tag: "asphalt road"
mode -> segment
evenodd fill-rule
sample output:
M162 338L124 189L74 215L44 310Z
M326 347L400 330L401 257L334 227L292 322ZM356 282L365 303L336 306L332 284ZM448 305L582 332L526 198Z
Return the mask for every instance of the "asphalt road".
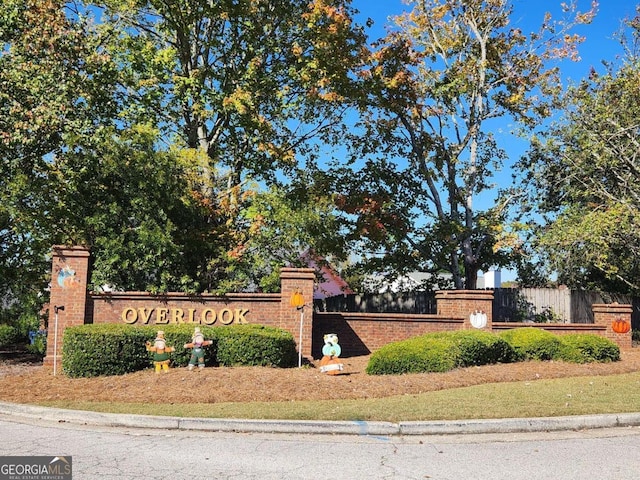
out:
M278 480L307 479L354 480L363 479L514 480L561 479L636 480L640 471L640 426L547 432L421 435L328 434L212 431L94 425L45 420L0 414L0 456L51 455L73 457L73 479L189 480L208 479Z

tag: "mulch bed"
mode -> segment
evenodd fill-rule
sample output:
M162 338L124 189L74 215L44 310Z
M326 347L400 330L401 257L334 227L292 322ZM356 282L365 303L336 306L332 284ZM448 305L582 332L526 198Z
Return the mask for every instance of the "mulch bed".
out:
M19 403L36 403L61 400L78 401L141 403L213 403L228 402L356 399L388 397L488 383L516 381L531 381L540 379L597 375L609 375L640 371L640 347L622 352L622 360L618 362L581 365L562 362L526 362L472 367L441 373L372 376L364 373L369 356L341 358L345 369L338 375L330 375L320 372L316 365L285 369L258 367L225 367L207 368L202 371L188 371L184 368L171 368L168 373L157 374L151 369L124 375L92 378L68 378L59 372L54 376L50 369L44 368L39 357L15 349L0 351L0 401Z

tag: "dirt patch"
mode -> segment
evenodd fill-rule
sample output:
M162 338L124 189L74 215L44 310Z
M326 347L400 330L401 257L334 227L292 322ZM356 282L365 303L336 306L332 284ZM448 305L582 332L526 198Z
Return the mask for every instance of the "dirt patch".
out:
M581 365L562 362L526 362L465 368L445 373L412 374L388 376L371 376L364 373L369 356L342 358L344 369L339 375L327 375L313 365L300 368L282 369L259 367L225 367L207 368L201 371L189 371L184 368L172 368L166 373L157 374L151 369L120 376L70 379L60 373L54 376L50 370L44 368L37 357L17 351L0 352L0 401L20 403L33 403L57 400L79 401L149 403L218 403L223 402L317 400L378 398L489 383L595 375L609 375L640 371L640 347L623 352L621 362Z

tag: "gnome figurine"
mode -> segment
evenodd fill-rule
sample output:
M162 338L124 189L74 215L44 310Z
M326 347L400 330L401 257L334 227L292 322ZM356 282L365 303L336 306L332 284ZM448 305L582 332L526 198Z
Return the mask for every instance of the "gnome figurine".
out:
M146 350L152 352L153 352L153 360L155 371L155 373L160 373L160 371L168 372L170 360L170 353L175 351L174 347L167 346L165 340L163 331L158 331L153 344L146 342Z
M193 370L197 363L199 371L205 367L204 351L204 347L211 345L213 342L210 340L205 340L203 335L201 332L199 327L196 327L192 338L192 342L184 344L184 348L193 348L188 366L188 370Z

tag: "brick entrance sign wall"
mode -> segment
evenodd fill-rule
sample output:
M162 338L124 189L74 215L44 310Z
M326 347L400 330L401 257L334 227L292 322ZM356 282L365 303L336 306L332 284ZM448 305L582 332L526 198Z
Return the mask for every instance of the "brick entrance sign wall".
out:
M160 330L163 325L181 323L210 325L220 327L233 324L252 323L281 328L291 333L299 346L302 340L301 354L307 358L320 358L324 333L338 333L344 356L368 354L387 343L434 331L478 328L487 331L497 331L527 326L546 329L558 334L575 333L588 333L606 336L623 348L632 347L631 332L622 334L612 331L612 322L617 319L630 321L632 310L630 305L593 305L595 324L531 324L494 322L492 311L493 290L450 290L436 292L437 315L422 315L375 313L313 313L314 269L281 268L281 293L269 294L188 295L181 293L154 295L144 292L91 293L86 290L89 276L89 251L81 247L55 246L53 252L47 350L44 365L57 371L61 370L64 329L70 326L92 323L118 323L134 325L157 325ZM300 292L305 300L305 307L301 310L291 306L290 300L294 292Z
M53 250L51 291L49 315L49 333L44 366L60 371L63 348L63 334L66 327L91 323L117 323L135 325L157 325L160 330L163 325L185 323L197 325L202 324L218 327L234 324L252 323L281 328L290 332L299 343L301 311L290 305L291 295L296 291L301 293L309 306L304 308L308 314L302 330L302 356L311 357L311 308L315 278L313 269L307 268L302 269L286 268L281 269L281 293L267 294L189 295L181 293L170 293L155 295L145 292L123 292L95 293L86 291L89 272L89 251L85 248L55 246Z

